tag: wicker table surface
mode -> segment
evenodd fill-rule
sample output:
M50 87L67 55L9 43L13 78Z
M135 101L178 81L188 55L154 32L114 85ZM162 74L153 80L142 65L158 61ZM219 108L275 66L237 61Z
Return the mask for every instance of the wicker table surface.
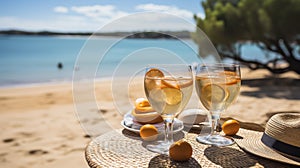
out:
M239 148L236 144L225 147L217 147L198 143L195 139L198 135L194 133L179 133L179 136L184 136L187 141L192 145L193 151L192 158L185 162L178 162L171 160L168 156L155 153L149 151L145 148L146 142L143 142L137 134L124 129L121 129L112 131L93 139L87 146L85 152L86 160L91 168L108 167L156 167L196 167L194 168L204 167L270 167L274 168L279 167L295 167L293 166L270 160L259 157L245 152ZM244 131L240 128L240 132Z

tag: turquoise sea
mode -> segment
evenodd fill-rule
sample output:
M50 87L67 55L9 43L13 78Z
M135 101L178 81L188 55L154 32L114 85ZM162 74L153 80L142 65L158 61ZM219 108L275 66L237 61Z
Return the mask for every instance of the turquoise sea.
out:
M116 39L112 37L101 37L94 39L89 39L89 37L61 36L12 36L2 35L0 39L0 87L37 84L38 83L47 83L54 82L71 81L73 76L73 72L83 79L92 76L98 78L109 77L113 75L124 75L130 76L132 72L138 71L143 66L148 63L157 63L158 60L164 60L163 62L175 63L181 60L191 64L210 59L211 58L199 59L197 52L198 48L196 44L191 40L186 40L182 41L169 39L124 39L115 43ZM257 48L249 44L243 46L244 56L255 59L261 59L264 54ZM112 43L115 44L107 50L104 57L100 57L105 53L98 53L100 48ZM94 45L92 49L86 50L86 45L87 40L92 40ZM97 65L96 71L92 71L93 74L89 75L88 67L94 68ZM57 66L59 62L64 66L60 69ZM123 70L129 70L127 74ZM77 60L81 63L75 64ZM93 57L88 56L93 54Z

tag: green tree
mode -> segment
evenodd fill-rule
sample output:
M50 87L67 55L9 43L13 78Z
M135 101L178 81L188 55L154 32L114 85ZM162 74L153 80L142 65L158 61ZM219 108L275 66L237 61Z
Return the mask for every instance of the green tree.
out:
M228 58L236 60L254 70L263 68L268 70L273 73L278 74L290 71L293 71L300 74L300 49L299 45L300 39L300 0L207 0L201 3L205 11L205 17L204 19L194 16L198 27L205 32L215 46L222 58ZM267 63L261 60L247 59L241 57L241 46L247 42L250 42L257 46L266 53ZM201 38L197 37L197 31L192 36L195 42L198 43L200 55L209 55L202 49L201 51ZM277 54L276 58L268 57L269 53L273 53ZM277 66L279 63L285 63L284 66Z

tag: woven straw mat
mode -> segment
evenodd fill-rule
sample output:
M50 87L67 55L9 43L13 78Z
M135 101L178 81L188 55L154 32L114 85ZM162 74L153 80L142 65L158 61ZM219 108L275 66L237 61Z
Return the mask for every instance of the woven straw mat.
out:
M208 145L204 145L196 141L197 134L193 133L185 133L185 139L192 145L193 151L192 158L184 162L178 162L174 161L167 156L151 152L145 148L145 144L137 134L124 129L117 130L112 131L93 139L87 146L85 152L86 160L91 168L110 167L114 167L118 168L123 167L147 167L151 168L164 167L180 168L181 167L187 168L192 167L196 168L203 167L226 167L230 168L237 167L270 167L274 168L278 167L293 167L293 166L266 159L247 153L242 150L235 144L231 146L223 147L217 147Z

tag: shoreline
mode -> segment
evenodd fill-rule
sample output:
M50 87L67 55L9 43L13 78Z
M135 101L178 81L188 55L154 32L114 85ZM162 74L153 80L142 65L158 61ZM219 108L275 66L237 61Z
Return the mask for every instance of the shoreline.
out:
M289 72L282 74L272 74L266 70L262 69L258 70L251 70L248 68L244 66L241 67L242 75L242 80L245 79L252 79L267 78L265 77L272 78L291 78L300 79L300 75L299 75L294 72ZM0 85L0 89L20 88L26 88L42 86L50 86L64 84L71 84L73 83L73 79L69 79L71 80L60 80L54 81L56 80L44 82L26 83L18 84L14 84ZM92 79L82 79L79 81L76 82L95 82L112 80L114 78L111 76L102 76L104 77L99 77ZM130 78L133 76L118 76L121 78Z
M92 36L107 37L105 36L112 37L122 37L138 39L172 39L172 35L181 38L187 38L191 39L191 32L189 31L184 30L180 31L132 31L128 31L104 32L65 32L45 31L31 31L19 30L11 29L9 30L0 30L0 35L4 35L8 36L13 35L36 36L77 36L88 37ZM166 36L163 34L170 34L170 36Z
M73 83L73 78L72 80L68 80L54 81L42 82L30 83L16 84L4 85L0 85L0 89L4 89L19 88L27 88L43 86L52 86L56 85L71 84ZM104 81L111 80L111 77L98 77L100 78L91 79L93 80L87 79L83 79L77 82L86 82L95 81L93 82Z

